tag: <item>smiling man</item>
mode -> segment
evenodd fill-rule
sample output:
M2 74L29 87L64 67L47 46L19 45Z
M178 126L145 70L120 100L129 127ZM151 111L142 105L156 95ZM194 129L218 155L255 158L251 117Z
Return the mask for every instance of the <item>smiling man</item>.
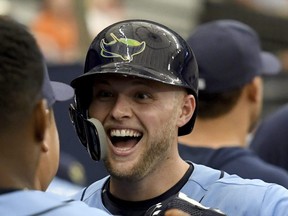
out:
M109 146L109 156L105 159L107 168L110 174L116 178L122 178L129 182L131 181L136 182L151 174L157 176L153 173L158 167L165 172L165 166L172 162L171 166L175 166L179 158L177 153L173 144L177 139L177 127L181 127L187 118L184 114L182 118L178 118L183 112L178 104L183 103L187 110L183 110L188 114L192 115L191 111L195 109L195 101L193 95L188 95L184 89L177 86L172 86L158 82L139 78L116 76L103 76L104 81L95 81L93 91L93 100L89 108L89 114L103 123L111 143ZM178 167L187 170L188 164L179 161ZM140 195L144 199L151 198L142 193L137 196L137 200ZM161 190L158 185L154 190ZM154 187L154 182L149 186ZM153 129L156 125L157 130ZM161 192L166 191L163 188Z
M288 191L282 187L265 183L257 180L245 180L211 168L184 161L178 154L178 136L189 134L192 130L196 118L198 81L198 67L192 51L183 38L169 28L155 22L143 20L129 20L113 24L98 34L91 44L86 57L84 74L73 80L71 84L75 90L75 103L71 105L71 116L80 141L86 148L92 159L97 160L103 159L110 176L96 182L86 188L73 198L81 200L91 206L100 208L114 215L143 215L152 206L165 202L180 193L185 195L207 207L216 208L228 215L283 215L288 206Z

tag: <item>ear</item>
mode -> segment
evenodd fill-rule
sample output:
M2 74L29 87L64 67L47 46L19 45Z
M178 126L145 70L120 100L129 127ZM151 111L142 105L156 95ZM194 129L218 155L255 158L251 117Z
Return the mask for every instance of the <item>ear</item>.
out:
M49 122L49 111L47 107L47 104L46 100L42 99L44 100L40 100L36 105L34 109L34 136L37 141L40 142L44 141L45 135Z
M177 126L180 127L181 127L187 123L192 117L195 111L196 107L196 101L194 96L190 94L188 94L184 96L180 114L179 119L178 117L178 122Z
M262 101L263 90L263 86L262 79L260 76L256 76L247 86L247 95L249 100L253 102L257 102Z

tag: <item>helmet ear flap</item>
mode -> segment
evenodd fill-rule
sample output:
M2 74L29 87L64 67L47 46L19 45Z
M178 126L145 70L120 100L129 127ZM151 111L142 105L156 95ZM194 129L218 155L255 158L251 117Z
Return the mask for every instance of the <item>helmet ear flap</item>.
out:
M104 129L103 126L100 121L94 118L92 118L85 120L84 118L86 133L88 147L87 150L89 154L92 159L98 161L101 159L105 158L107 153L107 137Z
M69 109L69 111L70 119L80 141L85 148L87 148L87 141L84 126L83 118L80 113L77 112L76 109L73 104L70 104Z
M73 104L71 104L69 108L70 118L76 132L81 143L83 144L91 158L96 161L98 161L106 156L107 140L106 134L104 129L100 121L96 119L93 118L89 119L85 119L81 113L76 110Z

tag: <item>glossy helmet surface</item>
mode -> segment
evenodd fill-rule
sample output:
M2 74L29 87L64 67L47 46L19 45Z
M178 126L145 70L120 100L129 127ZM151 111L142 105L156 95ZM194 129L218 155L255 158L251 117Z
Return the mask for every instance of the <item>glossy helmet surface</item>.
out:
M101 74L119 74L127 76L133 76L156 81L171 85L180 86L186 88L189 93L194 95L197 101L198 83L198 67L193 52L185 40L172 30L160 24L151 21L143 20L126 20L114 24L101 31L92 42L87 53L84 70L84 74L73 80L71 84L75 89L76 109L81 112L84 117L87 117L87 111L91 98L92 90L87 90L87 88L91 88L93 79ZM188 123L179 129L178 135L184 135L190 133L194 124L196 115L196 111Z

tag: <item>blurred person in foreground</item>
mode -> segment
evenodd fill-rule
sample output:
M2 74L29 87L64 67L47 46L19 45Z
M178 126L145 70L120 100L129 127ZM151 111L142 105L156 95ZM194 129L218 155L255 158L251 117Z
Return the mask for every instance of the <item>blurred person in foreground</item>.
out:
M86 180L86 175L84 167L80 161L72 155L66 152L60 150L60 157L58 169L56 175L53 179L51 183L49 185L46 191L49 192L55 193L64 196L71 196L79 191L86 185L87 185Z
M59 144L58 133L54 118L53 105L56 101L61 101L70 99L73 95L73 90L67 85L57 82L50 82L46 68L43 61L43 57L38 47L34 38L27 30L24 26L6 17L0 16L0 38L1 42L0 49L0 116L1 120L0 133L0 171L1 175L0 184L0 215L94 215L106 215L108 214L96 208L90 208L82 202L78 202L49 193L44 192L55 175L58 167L59 157Z
M281 68L278 59L270 53L262 51L258 36L254 30L245 24L234 20L218 20L202 24L196 28L187 40L188 44L192 47L198 63L199 71L199 104L198 115L193 132L183 137L179 137L179 150L182 158L217 169L222 170L231 174L236 174L243 178L256 179L260 179L270 183L276 183L288 188L288 173L278 167L274 166L263 161L252 151L247 146L247 138L254 128L258 121L262 108L263 93L262 74L273 74L278 72Z

